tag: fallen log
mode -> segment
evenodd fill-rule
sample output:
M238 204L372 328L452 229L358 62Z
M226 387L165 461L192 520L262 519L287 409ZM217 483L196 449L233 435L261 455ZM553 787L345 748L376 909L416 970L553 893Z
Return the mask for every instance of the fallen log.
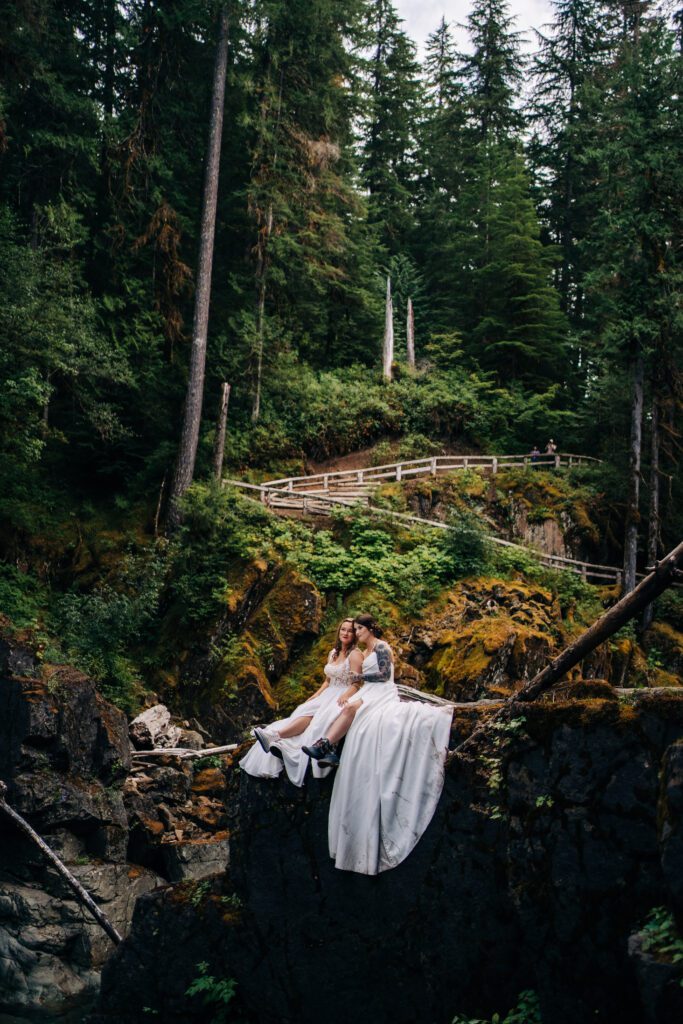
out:
M78 900L86 907L93 917L115 944L119 944L123 941L122 937L100 909L86 890L45 842L23 817L16 812L6 801L7 785L0 780L0 809L11 818L20 830L32 840L41 850L45 856L65 880L75 894Z
M132 751L132 759L146 759L152 757L171 756L175 756L181 759L203 758L209 756L231 752L236 749L239 745L235 743L227 745L209 748L198 749L184 748L157 748L149 750Z
M635 588L614 605L546 667L534 677L521 689L509 698L499 712L477 727L463 743L449 753L448 760L458 757L466 758L479 739L495 723L520 712L520 706L531 702L565 675L567 671L629 621L637 616L663 592L683 578L680 567L683 562L683 541L664 558L656 564L652 572L643 579Z

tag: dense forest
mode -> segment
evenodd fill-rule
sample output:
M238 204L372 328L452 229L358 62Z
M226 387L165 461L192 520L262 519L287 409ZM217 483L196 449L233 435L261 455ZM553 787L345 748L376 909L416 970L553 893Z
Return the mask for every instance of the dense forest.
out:
M408 458L441 451L526 452L554 437L561 450L598 456L604 464L578 481L599 490L610 515L603 521L602 559L625 564L627 584L681 535L683 500L679 468L683 397L680 283L683 179L681 89L683 18L671 4L552 0L552 19L525 48L506 0L476 0L467 19L468 47L460 53L446 20L435 26L421 61L390 0L252 0L248 3L26 0L0 4L0 509L3 542L2 599L18 620L33 621L47 585L69 589L74 574L59 574L66 530L113 529L124 521L160 535L176 460L188 384L204 175L220 14L229 37L203 406L194 478L208 479L223 381L231 385L225 460L227 474L257 481L380 443ZM381 372L387 277L393 292L395 359L389 378ZM218 499L195 494L191 536L216 512ZM69 593L60 610L62 637L84 611ZM414 311L415 367L407 359L407 303ZM238 535L246 520L232 506L224 515ZM254 554L253 538L234 549ZM85 573L78 594L96 581ZM148 566L144 586L158 586Z

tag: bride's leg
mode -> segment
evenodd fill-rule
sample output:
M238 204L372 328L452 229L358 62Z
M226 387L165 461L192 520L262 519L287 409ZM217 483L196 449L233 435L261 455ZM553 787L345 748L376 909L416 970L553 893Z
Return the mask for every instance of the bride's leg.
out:
M304 732L308 727L312 719L312 716L302 716L297 718L292 722L278 731L280 739L290 738Z
M342 737L346 735L352 723L361 701L352 705L347 705L336 719L328 730L326 736L329 743L333 745L339 742Z

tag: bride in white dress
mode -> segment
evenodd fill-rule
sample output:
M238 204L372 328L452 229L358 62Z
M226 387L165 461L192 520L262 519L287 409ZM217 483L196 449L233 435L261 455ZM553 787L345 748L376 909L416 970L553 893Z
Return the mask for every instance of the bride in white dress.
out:
M359 681L351 683L352 661L355 671L360 665L361 653L357 650L353 619L344 619L340 625L335 646L330 652L324 670L326 679L317 692L305 702L297 707L289 718L275 722L264 729L256 727L253 731L257 741L240 762L240 767L250 775L263 778L273 778L279 775L284 767L291 782L302 787L309 762L309 756L302 752L303 745L312 742L315 737L325 733L351 698L356 695L361 685ZM332 763L339 763L333 758L331 763L314 761L311 768L315 777L323 777L330 772Z
M364 684L357 697L352 697L325 735L307 750L313 759L328 758L343 735L348 732L331 799L328 834L330 855L339 869L373 875L396 866L406 858L422 836L433 816L443 787L444 773L453 709L414 702L401 702L394 681L393 655L390 646L380 639L381 632L370 615L361 615L354 620L357 641L366 647L361 673L351 677Z

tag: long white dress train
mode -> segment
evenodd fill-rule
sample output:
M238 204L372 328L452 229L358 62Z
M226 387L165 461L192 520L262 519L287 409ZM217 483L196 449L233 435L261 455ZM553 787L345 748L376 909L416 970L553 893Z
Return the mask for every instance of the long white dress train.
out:
M341 712L337 701L349 684L350 669L348 657L338 661L331 660L335 653L334 648L330 653L324 671L329 684L321 693L298 706L289 718L272 723L267 729L280 730L298 718L312 716L312 720L304 732L296 736L280 740L277 744L283 755L282 760L264 751L257 741L240 762L240 767L250 775L263 778L273 778L278 776L284 768L291 782L297 786L302 787L310 758L301 749L303 745L310 745L324 734ZM316 777L325 777L333 768L319 765L317 761L311 760L312 773Z
M355 700L363 700L346 738L331 798L328 832L330 854L339 869L372 875L395 867L407 857L422 836L433 816L443 787L445 759L448 746L453 709L414 702L401 702L395 685L393 666L388 682L366 682ZM363 672L377 672L377 657L373 651L364 661Z

